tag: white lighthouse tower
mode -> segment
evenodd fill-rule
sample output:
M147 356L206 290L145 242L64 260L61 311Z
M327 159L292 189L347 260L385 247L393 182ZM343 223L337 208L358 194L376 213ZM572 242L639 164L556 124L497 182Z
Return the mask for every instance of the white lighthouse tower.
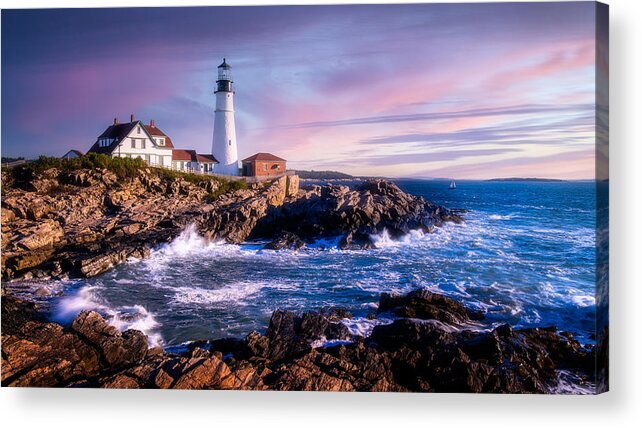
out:
M215 173L233 176L239 176L239 167L235 127L233 95L231 68L224 58L223 63L218 66L218 72L217 87L215 92L216 96L216 101L214 130L212 146L212 154L219 163L214 166Z

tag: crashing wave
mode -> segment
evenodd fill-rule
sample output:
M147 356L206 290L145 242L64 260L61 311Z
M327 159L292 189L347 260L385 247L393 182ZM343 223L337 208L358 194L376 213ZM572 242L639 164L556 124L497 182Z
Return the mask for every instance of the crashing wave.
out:
M102 302L96 291L102 287L96 286L85 286L72 295L67 296L63 298L57 303L53 316L55 321L67 324L72 322L75 317L83 310L93 310L103 315L108 322L122 332L129 329L139 330L148 336L148 342L150 347L163 345L163 339L160 333L156 331L160 326L151 312L141 305L124 306L113 308Z

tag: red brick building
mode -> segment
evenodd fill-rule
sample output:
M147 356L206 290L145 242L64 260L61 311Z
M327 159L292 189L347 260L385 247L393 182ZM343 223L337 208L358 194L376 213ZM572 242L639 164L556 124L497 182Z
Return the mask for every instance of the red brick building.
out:
M284 174L286 170L286 160L269 153L257 153L257 154L242 160L242 176L274 176Z

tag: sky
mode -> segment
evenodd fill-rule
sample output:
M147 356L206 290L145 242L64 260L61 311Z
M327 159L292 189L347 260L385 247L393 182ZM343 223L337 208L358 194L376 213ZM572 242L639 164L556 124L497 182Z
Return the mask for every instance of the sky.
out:
M60 156L72 148L86 151L115 117L127 122L131 114L147 123L151 118L174 142L175 146L210 154L214 120L216 68L225 56L233 72L238 149L241 159L257 152L270 152L288 160L288 168L341 171L352 174L397 177L443 177L483 179L497 177L540 177L589 180L595 177L596 21L595 2L567 3L524 3L229 7L2 10L2 155L33 157L42 154Z

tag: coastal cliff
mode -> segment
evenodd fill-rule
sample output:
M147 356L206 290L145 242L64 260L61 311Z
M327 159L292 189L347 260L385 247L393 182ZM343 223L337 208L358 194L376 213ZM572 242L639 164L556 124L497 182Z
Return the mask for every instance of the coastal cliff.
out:
M107 169L67 171L48 169L25 177L3 173L2 222L2 279L86 277L95 276L130 258L146 258L153 248L176 237L190 224L194 224L200 234L209 239L238 243L257 238L280 240L272 246L279 249L290 243L283 241L283 232L294 242L309 242L329 236L342 236L341 247L345 249L372 247L369 236L385 229L396 236L414 229L429 231L446 221L460 222L462 218L447 209L403 192L393 183L382 180L367 182L353 191L346 186L313 186L300 190L298 176L290 175L225 193L225 183L213 177L168 173L151 169L143 169L124 181Z

